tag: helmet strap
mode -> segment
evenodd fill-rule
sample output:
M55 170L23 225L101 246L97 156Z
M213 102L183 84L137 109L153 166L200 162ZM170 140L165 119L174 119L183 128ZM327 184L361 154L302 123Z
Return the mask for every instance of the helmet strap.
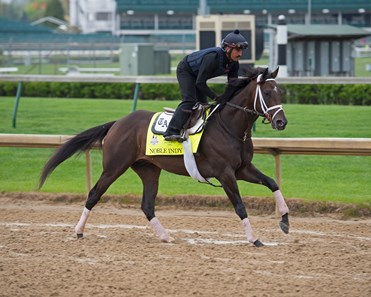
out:
M231 61L231 59L232 61L231 56L233 49L234 48L230 47L229 50L226 51L226 54L229 60Z

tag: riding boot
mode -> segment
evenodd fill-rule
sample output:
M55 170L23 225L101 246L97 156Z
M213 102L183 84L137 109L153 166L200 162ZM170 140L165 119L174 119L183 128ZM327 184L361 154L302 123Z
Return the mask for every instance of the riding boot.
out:
M191 114L191 113L186 111L180 106L179 106L174 113L173 117L172 118L164 135L165 140L170 141L176 141L183 142L185 139L183 134L182 136L182 131L185 125Z

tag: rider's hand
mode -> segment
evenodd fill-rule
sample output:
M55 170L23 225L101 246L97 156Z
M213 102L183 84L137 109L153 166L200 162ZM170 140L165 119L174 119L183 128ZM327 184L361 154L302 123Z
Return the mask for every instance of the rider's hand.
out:
M215 100L218 104L224 104L226 103L228 99L223 96L224 95L220 95L216 97Z

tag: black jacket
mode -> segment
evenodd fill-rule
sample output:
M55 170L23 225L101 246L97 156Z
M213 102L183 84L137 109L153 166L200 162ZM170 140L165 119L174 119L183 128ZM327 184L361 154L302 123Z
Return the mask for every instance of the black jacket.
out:
M193 75L196 79L196 87L199 91L207 96L212 99L215 99L216 95L207 85L206 83L208 79L216 77L223 75L227 75L228 79L238 77L239 63L233 61L229 61L224 50L218 46L213 48L208 48L203 50L197 51L185 57L183 61L188 65L188 69L191 75Z

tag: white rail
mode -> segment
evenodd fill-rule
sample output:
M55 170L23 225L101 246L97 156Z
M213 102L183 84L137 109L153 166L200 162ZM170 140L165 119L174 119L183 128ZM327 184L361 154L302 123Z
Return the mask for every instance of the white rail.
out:
M356 156L371 156L371 138L253 138L254 150L255 153L270 154L275 157L276 174L276 180L279 186L281 185L281 164L280 157L282 154L313 155L333 155ZM27 134L0 134L0 147L44 148L57 148L73 136L67 135L49 135ZM90 151L86 151L87 171L87 186L88 192L91 188L92 182L92 168L90 155Z
M109 83L177 83L177 80L175 76L109 76L111 77L95 75L95 76L81 74L77 76L53 75L22 75L0 74L0 81L16 81L29 82L33 81L38 82L86 82ZM287 84L371 84L371 79L368 77L291 77L281 78L277 78L278 83ZM220 77L209 80L210 83L226 83L226 77Z

